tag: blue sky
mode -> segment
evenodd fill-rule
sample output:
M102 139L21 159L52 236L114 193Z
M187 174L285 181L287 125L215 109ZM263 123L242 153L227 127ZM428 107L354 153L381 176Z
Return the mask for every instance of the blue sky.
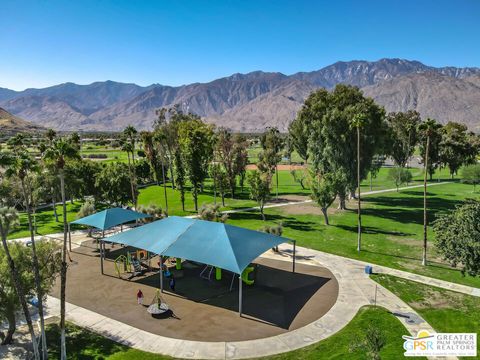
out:
M0 86L20 90L29 87L43 87L69 81L84 84L107 79L144 85L155 83L174 85L195 82L205 82L237 72L247 72L256 70L279 71L287 74L315 70L339 60L367 59L376 60L385 57L396 57L418 60L433 66L480 66L480 1L476 0L401 0L327 1L239 0L169 1L75 0L1 0L0 5L1 20L0 41Z

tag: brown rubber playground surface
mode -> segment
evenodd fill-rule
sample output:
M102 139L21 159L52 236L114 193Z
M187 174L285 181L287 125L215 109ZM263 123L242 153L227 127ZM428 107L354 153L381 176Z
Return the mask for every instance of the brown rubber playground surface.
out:
M297 264L296 273L292 273L292 262L259 258L255 262L257 266L254 276L255 282L252 286L243 285L243 317L238 316L238 278L235 279L233 289L229 291L232 275L224 270L221 281L215 281L213 271L211 280L204 279L199 276L205 265L184 261L182 270L170 270L175 274L176 282L175 293L171 293L168 287L168 281L164 280L165 293L161 296L173 311L155 319L146 311L146 307L137 304L136 293L140 288L145 296L144 305L149 306L160 283L157 263L159 258L153 258L151 264L154 269L144 275L127 280L129 273L122 274L121 280L116 273L113 260L128 250L117 245L113 249L107 244L108 259L104 263L105 276L100 274L100 259L94 243L90 240L85 242L71 253L72 262L69 264L67 286L67 301L143 330L168 337L200 341L236 341L256 339L280 334L301 327L322 317L335 304L338 293L338 282L328 269L321 267ZM50 295L59 296L59 280Z

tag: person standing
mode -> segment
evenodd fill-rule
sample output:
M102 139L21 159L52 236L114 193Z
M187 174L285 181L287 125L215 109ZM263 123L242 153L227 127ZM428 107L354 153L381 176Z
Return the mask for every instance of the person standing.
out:
M137 302L139 305L143 305L143 301L144 297L143 292L139 289L137 293Z
M174 277L172 273L171 279L170 277L169 285L172 292L175 292L175 288L176 282Z

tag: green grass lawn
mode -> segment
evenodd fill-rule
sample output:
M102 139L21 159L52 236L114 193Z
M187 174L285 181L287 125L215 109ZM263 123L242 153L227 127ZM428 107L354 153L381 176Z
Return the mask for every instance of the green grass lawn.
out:
M480 333L480 298L464 294L438 288L383 274L372 275L373 279L394 293L414 309L438 332L457 332ZM477 343L478 350L480 353L480 343Z
M363 199L363 250L360 254L356 251L357 237L357 222L356 203L350 203L348 211L338 211L334 209L330 215L330 226L324 225L323 217L317 209L311 207L302 209L287 207L266 209L267 224L283 222L284 226L284 236L297 240L298 245L386 266L468 285L480 287L480 277L463 277L459 271L446 265L437 254L433 245L433 234L429 232L429 247L428 252L429 264L426 268L421 265L423 222L423 187L397 192L391 192L367 196ZM471 186L459 183L452 183L429 187L428 194L429 221L434 220L436 214L453 209L460 201L473 195ZM231 215L228 223L257 230L265 225L258 212L239 212Z
M59 222L56 222L54 217L53 206L45 209L37 210L34 218L36 223L37 234L44 235L63 232L62 204L56 206ZM28 227L28 219L26 213L22 212L20 215L20 225L11 230L8 238L10 239L21 238L31 236ZM75 220L77 212L78 212L81 206L81 202L77 201L72 204L67 201L67 221L71 221Z
M331 225L325 227L322 216L316 208L306 208L292 212L291 207L266 209L267 224L284 222L284 236L297 240L299 245L344 256L349 257L459 283L480 287L480 278L462 277L460 272L447 266L436 253L433 244L432 233L429 234L429 266L425 267L421 265L423 218L423 188L412 189L366 196L363 201L363 251L359 255L356 250L357 234L356 202L349 204L350 210L338 212L332 205ZM471 185L456 183L437 185L429 188L429 220L432 221L437 213L450 210L463 199L474 196ZM191 191L186 193L186 212L182 211L178 192L168 187L167 192L170 215L190 215L195 213ZM309 195L309 189L303 189L293 179L289 171L279 171L279 196L292 195ZM53 212L50 208L37 212L37 228L40 235L63 231L63 225L54 221ZM231 214L228 223L257 230L265 225L256 211ZM155 204L165 208L163 187L151 186L140 190L139 203L143 205ZM249 199L247 187L242 193L239 188L235 199L226 198L226 206L222 209L235 209L257 205ZM373 189L392 188L393 184L388 178L388 169L383 167L373 184ZM199 205L213 202L212 181L206 181L204 193L200 194ZM22 213L21 226L13 231L9 238L29 236L26 216ZM80 206L79 202L73 205L68 204L68 219L73 221ZM448 178L448 173L440 171L434 182ZM411 169L417 181L421 178L421 170ZM275 193L275 187L272 188L272 198ZM216 202L220 203L219 195Z
M364 350L359 348L354 349L350 346L362 338L364 330L372 325L379 329L385 338L385 344L380 354L383 359L395 359L403 357L403 341L401 336L408 333L399 320L382 308L369 306L361 309L351 322L343 329L331 337L311 346L284 354L263 358L264 360L315 359L368 359ZM67 350L69 354L68 359L83 359L134 360L160 360L173 359L170 357L153 354L133 349L76 326L69 324L67 331ZM49 325L47 333L50 357L55 359L59 358L59 331L57 325Z
M98 161L107 162L113 162L115 161L126 162L128 161L127 157L127 153L117 148L94 146L95 145L90 145L81 149L80 154L83 156L103 154L107 155L107 159L98 159Z

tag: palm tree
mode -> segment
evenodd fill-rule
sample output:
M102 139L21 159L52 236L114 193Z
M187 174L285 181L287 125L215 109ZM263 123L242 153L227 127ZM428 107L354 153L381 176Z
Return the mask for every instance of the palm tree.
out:
M157 138L152 132L144 131L140 133L143 144L144 150L147 158L154 172L157 185L159 184L158 173L158 155L157 149L154 142ZM168 217L168 203L166 185L165 170L164 163L163 158L164 160L163 154L159 154L162 158L162 176L165 201L165 212Z
M130 143L126 141L122 143L122 151L124 151L127 153L128 163L129 175L131 188L132 202L136 208L137 201L136 198L136 193L133 175L130 153L132 153L133 152L131 143Z
M48 140L49 145L52 145L53 141L56 137L56 131L50 128L46 131L45 136Z
M362 233L361 222L361 190L360 185L361 181L360 168L360 129L364 124L366 118L364 114L358 112L353 118L351 122L351 127L356 127L357 139L357 177L358 199L358 206L357 210L358 216L358 224L357 247L357 251L360 252L361 250L361 237Z
M65 305L66 285L67 265L66 261L67 251L68 225L67 220L67 214L65 194L65 172L64 172L66 161L70 159L79 159L79 154L77 148L68 141L62 138L59 138L52 142L51 147L47 148L43 156L45 161L51 163L57 170L60 181L60 186L63 209L63 215L64 235L62 251L62 260L60 276L61 280L61 288L60 299L61 303L60 316L61 342L61 360L66 360L65 323Z
M39 352L33 325L25 295L20 279L20 277L12 257L11 256L7 242L7 237L11 228L18 224L19 220L18 213L14 208L2 207L0 210L0 234L3 246L8 262L13 283L24 313L30 334L34 353L35 359L39 359ZM12 337L14 330L9 329L7 336L6 343L9 343L8 337Z
M423 136L425 140L424 170L424 211L423 242L423 246L422 265L425 266L427 265L427 227L428 223L427 212L427 180L428 166L430 146L430 141L433 134L439 129L440 125L433 119L427 118L424 122L419 125L419 130Z
M136 186L137 182L136 182L135 159L135 151L136 147L135 146L137 131L131 124L124 129L123 133L127 141L129 142L130 146L130 150L132 158L131 157L132 162L131 169L132 167L131 174L131 178L134 185L134 206L136 209L137 205Z
M41 330L42 350L42 356L45 360L48 357L45 330L43 302L43 290L41 285L40 270L38 259L36 251L36 246L31 207L33 200L29 185L29 174L38 171L38 164L27 151L20 148L12 159L5 172L5 175L10 178L17 178L20 182L24 200L25 208L27 213L29 228L32 253L32 257L35 282L38 300L38 306Z

